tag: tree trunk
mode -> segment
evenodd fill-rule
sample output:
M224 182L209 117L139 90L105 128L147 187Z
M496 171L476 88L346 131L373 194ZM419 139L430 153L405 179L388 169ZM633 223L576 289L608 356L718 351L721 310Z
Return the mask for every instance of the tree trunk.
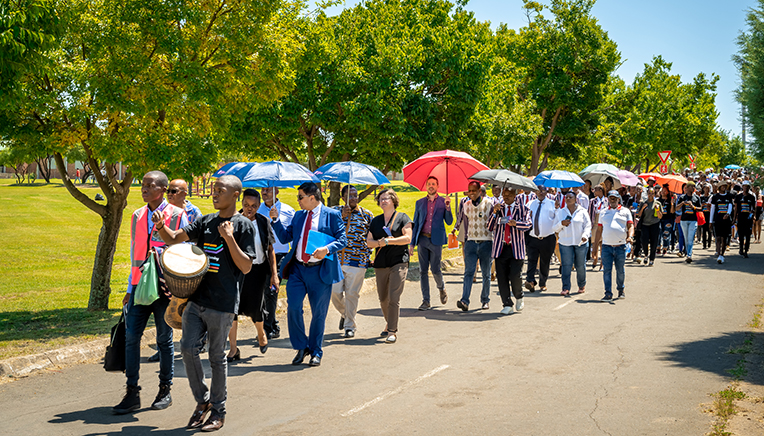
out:
M365 199L366 197L375 192L379 185L372 185L360 193L359 194L359 203Z
M127 198L129 194L132 174L129 170L122 182L117 182L113 168L106 166L105 175L95 171L93 175L107 201L106 205L99 204L79 190L72 182L66 171L61 173L62 181L67 190L73 197L102 218L102 226L99 236L91 279L91 287L88 305L88 310L107 310L111 290L110 285L112 266L124 210L127 206ZM88 155L89 168L101 168L93 157L87 145L83 144ZM59 168L64 168L62 155L55 152L54 157Z
M46 183L50 183L51 172L50 169L50 155L47 155L34 160L37 163L39 171L43 178L45 179Z
M102 225L98 240L91 279L91 286L88 305L88 310L104 310L108 309L109 298L111 291L110 283L111 279L113 260L122 220L124 205L121 209L112 204L107 204L107 211L106 215L102 217Z
M340 182L329 182L328 184L330 193L326 204L330 207L340 205Z

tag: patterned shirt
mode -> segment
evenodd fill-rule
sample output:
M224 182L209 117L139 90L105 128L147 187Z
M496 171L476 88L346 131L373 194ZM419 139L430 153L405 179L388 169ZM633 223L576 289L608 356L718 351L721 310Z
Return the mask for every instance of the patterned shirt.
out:
M367 245L367 235L370 229L371 222L374 217L370 211L358 205L357 209L352 211L349 226L347 223L347 217L343 218L346 224L347 246L342 250L338 252L340 263L344 265L362 268L369 268L369 259L371 251ZM344 206L335 206L334 209L342 212Z
M488 224L489 231L493 231L492 257L496 258L500 257L507 240L513 252L514 259L525 259L526 254L525 243L525 232L530 229L532 225L530 209L521 202L514 202L509 206L505 205L497 214L491 214ZM503 216L507 216L516 221L516 226L509 226L501 223ZM509 238L505 233L509 229Z
M474 241L490 241L492 238L491 232L487 229L488 220L492 211L493 202L486 198L482 198L476 207L471 200L464 204L464 214L467 220L467 240Z
M185 204L184 208L188 219L189 224L194 222L198 218L202 216L200 209L189 201L185 199Z

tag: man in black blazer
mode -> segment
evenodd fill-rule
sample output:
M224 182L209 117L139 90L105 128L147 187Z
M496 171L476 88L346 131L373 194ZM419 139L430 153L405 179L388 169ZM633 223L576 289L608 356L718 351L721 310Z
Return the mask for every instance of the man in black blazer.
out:
M418 310L431 310L430 298L429 277L428 270L432 269L434 279L439 290L441 303L446 304L448 299L441 270L442 246L447 243L447 239L445 225L453 223L453 216L450 206L450 200L448 196L442 197L438 195L439 180L431 175L426 182L427 196L416 202L413 224L413 235L410 250L413 255L413 246L418 246L418 250L420 270L420 284L423 300Z

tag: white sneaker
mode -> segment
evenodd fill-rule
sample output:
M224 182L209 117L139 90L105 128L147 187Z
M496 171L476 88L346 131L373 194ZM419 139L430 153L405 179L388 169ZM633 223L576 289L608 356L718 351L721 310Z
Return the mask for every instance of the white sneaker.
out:
M511 306L505 306L500 312L501 314L508 315L512 314L515 312L513 307Z
M717 259L717 263L719 264L723 264L725 259L723 255L720 255Z
M524 299L522 298L516 300L516 310L519 311L523 310L524 306Z

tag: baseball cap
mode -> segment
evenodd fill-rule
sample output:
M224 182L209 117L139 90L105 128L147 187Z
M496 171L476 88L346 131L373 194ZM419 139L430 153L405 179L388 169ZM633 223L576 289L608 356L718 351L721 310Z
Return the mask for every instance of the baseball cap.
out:
M656 181L656 178L652 176L648 177L647 181Z
M746 180L745 179L742 183L743 186L750 186L750 181Z
M608 197L616 197L620 198L621 197L617 190L612 190L608 192Z

